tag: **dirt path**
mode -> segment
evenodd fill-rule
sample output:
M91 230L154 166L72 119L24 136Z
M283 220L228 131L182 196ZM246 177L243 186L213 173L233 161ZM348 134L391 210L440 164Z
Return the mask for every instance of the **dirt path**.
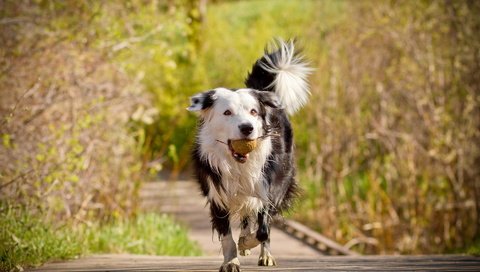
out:
M201 196L196 184L191 181L176 181L172 182L160 182L146 183L141 190L142 208L148 211L153 211L167 213L172 215L179 221L189 228L189 233L192 240L197 241L206 256L221 256L220 243L215 235L212 234L208 209L205 199ZM271 239L272 251L274 255L312 257L322 255L316 250L276 228L272 228ZM259 247L252 250L252 256L258 257L259 252ZM233 229L234 237L238 237L238 229Z

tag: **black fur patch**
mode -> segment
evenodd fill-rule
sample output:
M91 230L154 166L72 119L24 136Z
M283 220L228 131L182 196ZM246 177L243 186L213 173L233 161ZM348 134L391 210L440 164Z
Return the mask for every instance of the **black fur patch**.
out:
M248 75L245 81L245 85L249 88L271 92L275 92L272 84L275 79L275 75L270 73L262 68L260 64L266 61L263 56L261 59L256 61L252 67L252 71Z
M211 168L210 165L201 159L200 148L200 144L196 143L193 150L192 155L193 162L195 171L194 170L195 177L199 184L203 195L206 197L208 196L210 190L208 182L208 179L210 179L215 187L216 190L219 191L224 190L223 185L221 181L221 173ZM203 125L201 123L200 127Z
M211 91L209 91L204 94L204 99L202 105L202 110L212 107L215 101L215 96L214 98L215 91L213 90Z
M280 106L280 104L278 100L276 95L274 93L262 91L254 91L253 94L257 99L261 105L270 107L271 108L279 108Z

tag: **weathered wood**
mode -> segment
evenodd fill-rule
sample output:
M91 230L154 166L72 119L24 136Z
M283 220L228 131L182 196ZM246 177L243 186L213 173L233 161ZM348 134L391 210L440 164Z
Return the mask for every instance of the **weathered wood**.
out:
M285 220L281 222L276 224L276 226L282 228L286 232L297 238L302 240L307 243L315 247L322 252L327 255L340 255L355 256L360 254L354 252L339 244L322 235L302 224L298 222L291 220Z
M439 255L437 256L324 256L307 258L282 256L276 258L278 266L274 267L257 267L257 258L251 257L240 258L243 272L254 271L480 271L480 257L452 255ZM147 271L217 271L222 261L221 257L167 257L136 255L96 255L75 260L61 263L50 263L31 271Z

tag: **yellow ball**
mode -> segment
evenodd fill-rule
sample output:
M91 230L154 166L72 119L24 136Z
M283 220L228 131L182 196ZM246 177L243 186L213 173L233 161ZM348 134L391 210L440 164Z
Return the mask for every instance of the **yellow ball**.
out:
M230 141L231 147L234 151L234 152L239 154L241 155L245 155L249 153L255 149L257 144L257 139L250 140L248 139L240 139L238 140L232 140Z

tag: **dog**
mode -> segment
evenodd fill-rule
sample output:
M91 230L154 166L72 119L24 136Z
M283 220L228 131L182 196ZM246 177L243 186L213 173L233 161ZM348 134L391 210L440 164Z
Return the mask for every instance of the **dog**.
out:
M198 130L192 153L194 172L202 193L207 199L210 209L212 229L218 233L222 248L224 259L219 271L240 271L240 264L237 253L248 255L250 249L261 244L258 266L273 266L277 264L271 253L270 244L270 224L272 218L290 207L299 190L295 177L293 131L288 116L296 112L307 103L310 93L307 78L312 70L296 48L296 41L276 40L266 47L264 55L255 62L245 81L246 88L230 89L221 87L197 94L190 98L191 103L187 110L199 113ZM232 145L235 140L254 141L256 146L251 152L244 154L236 151ZM238 219L240 223L240 235L237 246L232 236L231 225L233 219Z

